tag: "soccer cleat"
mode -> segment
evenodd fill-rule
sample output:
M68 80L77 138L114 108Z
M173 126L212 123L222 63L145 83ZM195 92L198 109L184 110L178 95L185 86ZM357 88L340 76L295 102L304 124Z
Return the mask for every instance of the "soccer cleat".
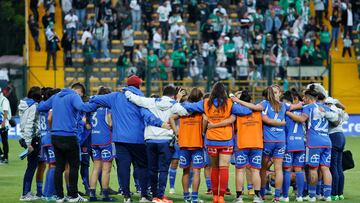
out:
M102 198L102 200L100 201L105 202L113 202L118 201L114 198L106 197L107 198Z
M25 195L21 196L19 200L22 201L33 201L38 200L36 196L35 196L30 192L29 192Z
M174 188L170 188L169 190L169 194L172 194L170 195L175 194L175 189Z
M324 196L320 195L316 195L317 202L318 201L324 201L325 200Z
M152 201L149 200L145 197L141 197L142 198L138 201L141 203L150 202Z
M280 200L280 202L289 202L289 197L281 197Z
M173 203L173 201L168 199L166 199L168 198L164 196L162 200L163 203Z
M208 189L205 193L207 195L211 195L212 193L212 189Z
M152 201L152 203L163 203L163 201L161 199L157 198L153 198Z
M335 196L331 196L333 202L334 201L338 201L339 200L339 196L337 195Z
M72 197L68 199L68 202L88 202L88 199L84 198L78 194L78 197L74 198L72 198Z
M56 203L62 203L66 201L66 198L65 197L61 198L60 197L56 197Z
M272 202L276 203L279 202L280 202L280 198L273 198Z
M333 201L332 200L331 196L327 196L329 197L324 197L324 201L329 202Z
M265 195L272 195L272 191L270 190L265 190Z
M219 196L218 201L218 203L225 203L224 197L223 196Z
M127 197L124 197L124 203L131 203L132 201L133 200L129 197L125 198Z
M255 194L255 193L254 189L250 189L249 191L248 189L248 195L250 196L254 196Z
M339 195L339 200L344 200L345 199L344 195Z
M296 197L295 201L298 202L303 202L304 201L302 197Z
M91 202L98 201L97 197L95 195L94 197L90 197L89 200Z
M229 188L227 188L225 192L225 195L231 195L231 192Z
M243 203L244 202L242 197L241 196L237 198L232 202L235 203Z
M316 200L316 197L311 197L313 198L308 197L307 200L307 201L312 202L316 202L317 198Z
M219 196L215 195L213 197L213 203L218 203L219 199Z
M255 203L263 203L264 201L262 198L255 195L253 201Z

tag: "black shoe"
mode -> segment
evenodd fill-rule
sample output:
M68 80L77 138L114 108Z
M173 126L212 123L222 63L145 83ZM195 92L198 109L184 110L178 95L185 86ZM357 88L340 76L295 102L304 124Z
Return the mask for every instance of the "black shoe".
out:
M108 189L109 195L117 195L118 193L118 192L110 188Z
M96 198L98 197L90 197L89 200L91 202L100 201Z
M102 201L105 202L114 202L118 200L114 198L106 197L108 198L102 198Z

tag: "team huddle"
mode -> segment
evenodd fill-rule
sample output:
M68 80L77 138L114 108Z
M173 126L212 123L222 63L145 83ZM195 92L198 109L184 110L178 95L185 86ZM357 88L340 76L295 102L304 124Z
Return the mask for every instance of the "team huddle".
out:
M124 198L125 203L132 202L132 194L130 190L131 168L132 165L136 189L140 195L139 202L167 203L172 201L166 197L165 192L169 175L170 183L170 194L174 193L174 187L177 164L183 169L182 185L184 201L194 203L203 202L199 198L199 191L202 167L204 168L207 190L206 194L213 194L213 203L224 203L224 195L229 195L229 166L236 165L236 190L235 203L242 203L246 182L248 194L253 197L253 202L260 203L265 201L265 195L273 195L273 202L289 202L289 191L291 186L296 195L295 201L305 201L314 202L318 200L329 201L343 199L344 178L341 170L330 170L330 167L339 167L339 155L333 150L334 144L345 143L341 126L348 118L343 105L337 100L329 97L321 85L312 83L302 94L293 89L283 92L279 86L275 85L266 88L263 92L263 100L256 105L247 90L228 95L225 86L220 82L215 83L210 93L205 94L198 88L194 88L188 93L184 89L166 85L161 96L153 95L149 98L145 97L140 89L142 80L134 75L127 78L127 86L119 92L111 92L108 88L100 87L97 95L88 98L84 97L85 89L82 84L76 83L70 88L59 89L32 87L27 96L19 105L22 137L21 144L29 151L27 169L24 176L23 191L20 201L38 200L42 196L46 201L67 202L83 202L89 200L79 195L77 183L80 167L80 172L85 189L90 201L116 201L110 196L112 191L109 185L112 161L115 160L120 191ZM37 195L31 195L31 182L37 168ZM45 170L45 163L49 163L43 191L42 176ZM100 185L102 198L98 198L96 194L97 181ZM93 163L93 172L89 175L90 159ZM64 195L63 179L67 187L67 196ZM272 194L271 187L275 188Z

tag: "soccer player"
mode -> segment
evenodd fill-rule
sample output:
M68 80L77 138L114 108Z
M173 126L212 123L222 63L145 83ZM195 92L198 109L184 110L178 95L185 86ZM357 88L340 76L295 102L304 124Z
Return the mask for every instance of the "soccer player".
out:
M206 136L208 152L211 157L211 182L213 193L213 203L221 203L225 202L224 197L227 188L229 176L229 168L230 160L233 150L233 137L231 124L224 127L220 127L206 130ZM209 98L195 103L187 103L183 104L188 112L193 112L204 113L208 117L208 121L215 124L229 118L231 114L236 113L242 115L247 115L251 113L249 109L234 103L227 97L225 87L221 82L216 82L213 87Z
M166 186L168 173L174 146L170 146L174 138L174 134L173 130L169 130L153 126L146 126L145 131L145 135L146 147L149 164L150 182L153 198L152 202L157 203L167 203L172 201L164 197ZM126 97L135 104L141 107L146 108L155 115L159 117L164 122L168 122L173 113L181 116L187 114L187 111L173 98L181 98L182 96L178 96L175 87L171 86L166 86L163 91L163 95L160 99L150 98L145 98L134 94L129 91L125 92Z
M268 162L273 159L276 176L275 183L275 193L273 201L279 203L283 179L282 163L285 152L285 132L284 128L285 124L285 116L286 108L284 104L280 103L280 94L279 89L275 86L266 88L265 98L267 98L260 103L256 105L246 102L240 100L235 97L232 97L233 101L237 102L255 111L263 111L262 116L263 125L264 141L264 145L262 162L261 175L261 196L265 196L265 186L267 181L266 176L266 172L268 168Z
M180 148L178 144L176 143L175 142L174 148L174 152L172 157L171 160L169 171L169 184L170 188L169 190L169 194L175 194L175 185L176 179L177 169L179 165L180 152Z
M92 132L91 130L91 141L92 153L94 164L90 182L90 201L97 201L96 194L96 185L100 172L102 176L101 180L102 182L102 193L103 197L102 201L108 202L114 200L109 197L109 182L113 156L111 129L112 122L111 117L111 110L107 108L100 107L92 114L91 119ZM104 87L100 87L97 95L104 95L110 93L110 89Z
M83 85L79 83L75 83L69 88L64 88L58 94L54 95L46 101L40 103L38 107L39 112L52 110L52 126L51 130L52 138L52 146L53 144L56 159L55 176L55 187L57 198L57 202L64 202L65 200L63 189L63 171L64 173L66 163L69 163L70 168L69 175L69 188L68 190L69 198L68 202L88 201L78 194L78 188L77 184L78 180L78 173L80 161L78 140L77 139L77 116L79 112L91 112L97 109L95 104L83 103L81 99L85 92L85 89Z
M20 101L19 107L20 125L20 129L22 137L24 142L22 145L23 147L28 149L29 154L27 156L27 167L24 175L23 182L23 187L22 196L20 197L20 201L31 201L39 199L38 197L31 194L31 186L33 177L36 169L38 165L40 148L40 139L41 141L39 130L39 116L36 110L38 104L41 100L41 90L38 86L33 86L29 91L26 98Z
M329 169L330 165L331 157L331 141L328 134L328 127L329 123L328 120L332 121L337 119L336 114L333 114L328 107L324 105L317 102L318 93L313 89L313 85L307 90L305 92L304 101L307 105L303 107L302 115L297 115L293 113L288 111L286 114L292 119L297 122L303 123L307 121L306 154L306 163L309 167L309 184L308 188L309 196L309 202L316 202L316 186L318 182L318 178L319 176L318 172L319 166L323 177L324 196L326 201L331 201L331 191L332 177Z
M123 88L123 92L116 92L104 95L98 95L91 98L90 102L96 103L100 106L111 109L113 132L112 137L115 144L116 152L116 158L118 161L117 171L121 184L120 186L123 191L124 199L124 203L129 203L132 201L130 191L130 168L132 161L135 167L137 167L141 190L141 197L140 202L148 202L148 196L147 192L148 186L148 163L146 150L146 146L144 142L144 124L167 127L168 125L158 118L154 116L151 112L146 109L140 108L128 100L124 93L126 90L140 96L144 96L140 89L140 85L142 84L142 80L137 75L132 75L127 80L127 87Z
M51 143L51 132L52 110L50 110L46 112L41 112L39 113L40 117L39 116L40 124L40 132L42 135L42 152L48 165L48 169L46 174L44 190L44 196L46 201L56 201L54 183L55 165L56 161L55 157L54 148ZM61 89L55 89L49 88L44 91L43 97L43 101L44 101L48 100L51 96L61 91L59 90Z
M198 193L200 182L200 174L201 170L204 166L203 138L202 134L203 128L202 129L203 118L202 114L197 113L189 116L180 117L180 122L178 132L178 139L180 150L180 168L183 168L183 174L182 181L184 200L186 202L198 203ZM203 93L197 88L193 88L188 98L188 102L197 102L202 99ZM190 173L191 169L193 172L193 178L191 183ZM191 196L189 192L189 187L192 183L192 191ZM176 114L175 116L171 118L176 120L179 118ZM176 126L172 126L177 131Z
M296 172L295 173L296 186L297 190L296 201L301 202L303 201L303 193L305 181L305 175L303 169L305 162L305 152L304 127L302 123L296 122L287 116L285 117L286 124L285 128L286 136L286 152L284 156L284 160L283 164L284 172L283 186L281 202L289 202L289 188L291 184L292 175L292 171ZM282 97L282 101L286 104L290 105L292 103L296 104L300 102L301 98L299 94L294 90L285 92ZM301 115L302 110L295 110L291 112L297 115Z

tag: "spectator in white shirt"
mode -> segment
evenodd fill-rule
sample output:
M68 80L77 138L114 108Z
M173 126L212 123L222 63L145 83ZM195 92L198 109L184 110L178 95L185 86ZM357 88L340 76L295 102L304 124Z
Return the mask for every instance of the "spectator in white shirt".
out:
M177 35L181 36L185 35L188 38L190 38L189 34L188 34L185 26L184 25L182 20L180 19L179 19L176 24L173 25L170 30L169 34L169 38L171 41L175 41L177 37Z
M130 24L128 25L127 25L126 29L123 30L122 35L123 44L125 52L129 51L130 53L130 57L131 63L133 60L133 56L134 42L134 38L133 33L134 35L134 30L132 29L132 25Z
M77 38L78 40L77 33L77 25L79 21L78 17L75 14L74 10L71 10L70 13L65 16L65 23L67 32L72 41L75 43L75 49L77 49Z
M162 35L161 37L162 32L162 28L161 27L157 28L157 29L153 37L153 48L155 53L159 58L160 51L162 40Z
M169 14L170 14L172 10L171 6L170 1L165 1L163 4L158 7L157 12L159 16L160 27L161 27L163 32L162 34L162 38L166 40L167 40L169 29Z
M137 1L138 0L131 0L130 7L131 8L132 22L133 29L136 31L140 31L141 27L141 8Z
M68 14L72 9L72 0L63 0L61 1L61 5L63 13L64 14Z
M82 46L84 46L86 42L87 39L89 38L91 41L93 37L91 31L90 33L90 28L86 28L83 32L81 39Z
M221 3L218 3L216 8L213 10L213 14L215 14L219 11L220 11L222 15L227 15L227 12L225 8L224 9Z

